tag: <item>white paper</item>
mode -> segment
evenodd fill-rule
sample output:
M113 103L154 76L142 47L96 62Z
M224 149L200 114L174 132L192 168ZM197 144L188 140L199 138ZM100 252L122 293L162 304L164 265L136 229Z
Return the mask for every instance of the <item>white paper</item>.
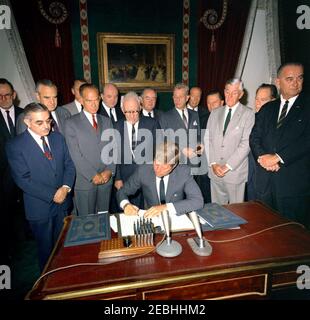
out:
M119 213L121 229L122 236L134 235L134 231L133 226L135 221L136 222L144 215L145 211L140 209L137 216L130 216L123 213ZM186 214L180 216L174 215L169 215L170 221L170 226L171 232L181 231L188 230L193 230L194 228L192 223ZM118 232L117 224L117 220L115 215L110 215L110 225L114 232ZM152 218L152 223L153 221L155 227L160 226L164 230L163 224L161 216L157 216Z

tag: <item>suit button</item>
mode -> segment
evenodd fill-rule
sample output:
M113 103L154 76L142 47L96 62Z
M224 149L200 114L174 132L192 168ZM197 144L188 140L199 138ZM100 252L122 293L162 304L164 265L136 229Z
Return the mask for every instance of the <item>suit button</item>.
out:
M221 160L225 159L221 157L220 160Z
M221 145L222 148L224 148L224 145Z

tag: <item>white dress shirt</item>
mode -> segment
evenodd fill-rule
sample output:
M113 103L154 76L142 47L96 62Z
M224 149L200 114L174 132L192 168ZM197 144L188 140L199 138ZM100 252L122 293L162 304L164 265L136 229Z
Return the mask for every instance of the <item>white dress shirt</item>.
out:
M287 99L284 99L282 95L280 96L281 102L278 116L278 120L279 119L284 105L287 100L289 101L288 106L287 112L286 115L287 115L297 98L298 96L298 95L286 100Z
M13 104L9 109L6 109L0 107L0 109L1 111L6 124L9 131L10 133L10 129L9 124L7 119L7 115L6 111L8 110L9 112L9 114L11 118L14 125L15 127L15 109Z
M79 113L82 111L82 106L80 102L75 99L74 102L77 108Z
M151 117L154 118L154 111L152 110L153 111L148 111L144 109L142 109L142 112L144 116L149 117L150 117L149 114L150 113L151 113Z
M86 117L93 127L93 119L92 114L88 112L85 110L83 110L84 113ZM95 119L98 125L97 117L97 114L94 114L95 118Z
M118 121L115 109L115 107L111 108L107 107L102 101L102 104L108 115L110 118L110 110L112 110L112 114L114 118L115 123L116 122Z
M231 115L230 122L236 110L238 105L239 105L239 101L238 103L231 107L227 107L229 106L225 105L225 111L223 124L222 126L224 131L224 126L226 119L227 116L229 112L229 109L231 109Z
M132 151L132 129L133 125L126 121L125 121L127 128L128 135L129 139L130 150ZM134 125L135 131L135 133L136 143L138 139L138 131L139 121L137 121ZM134 157L134 153L132 153L133 155Z
M189 123L189 116L187 108L185 108L182 110L181 110L177 108L175 108L179 114L182 120L183 120L183 112L182 112L184 109L184 113L186 117L188 125Z
M58 126L59 128L59 122L55 111L52 111L51 113L52 117Z
M193 107L188 104L187 107L188 109L193 111L198 112L198 106L194 108L195 107Z

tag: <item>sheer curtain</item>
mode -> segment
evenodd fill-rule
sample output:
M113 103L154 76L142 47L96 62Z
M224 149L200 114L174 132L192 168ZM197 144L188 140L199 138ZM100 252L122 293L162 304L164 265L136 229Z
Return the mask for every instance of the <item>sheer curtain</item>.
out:
M13 85L17 93L18 106L23 107L29 103L35 101L34 88L34 82L25 53L23 46L16 23L11 4L9 0L0 0L0 5L4 5L10 8L11 16L10 14L11 25L11 29L4 29L0 31L0 41L1 45L0 58L0 77L8 79Z

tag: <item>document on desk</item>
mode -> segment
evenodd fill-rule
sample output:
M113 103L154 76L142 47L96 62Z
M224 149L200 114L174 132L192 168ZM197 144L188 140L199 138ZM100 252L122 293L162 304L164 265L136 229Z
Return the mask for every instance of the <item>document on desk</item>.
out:
M120 223L119 223L121 230L121 234L123 237L129 235L134 235L134 223L137 223L138 220L144 216L145 210L139 210L138 216L132 216L126 215L122 213L116 215L110 215L110 225L114 232L118 232L118 226L117 215L119 216ZM171 232L184 231L189 230L193 230L194 228L192 223L186 214L184 214L179 216L175 215L169 215L170 223L170 228ZM161 216L157 216L152 218L152 222L154 223L154 227L161 227L162 231L164 228Z

